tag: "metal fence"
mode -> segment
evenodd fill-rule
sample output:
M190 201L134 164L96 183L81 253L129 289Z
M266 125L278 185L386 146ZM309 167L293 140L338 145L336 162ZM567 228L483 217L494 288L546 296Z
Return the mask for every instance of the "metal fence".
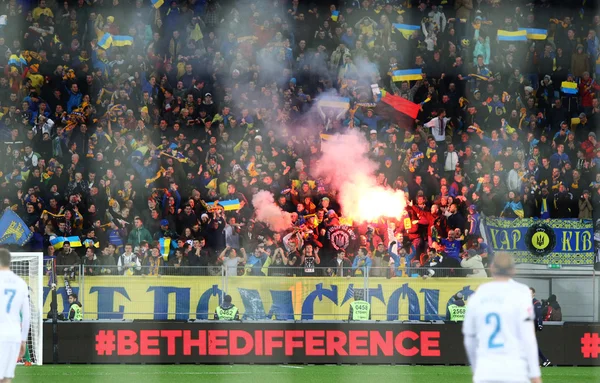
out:
M354 268L350 267L309 269L286 267L271 267L262 270L246 266L229 269L218 267L175 267L118 269L114 268L81 266L75 276L68 276L71 288L78 294L86 320L104 319L127 320L135 319L150 320L200 320L213 319L214 310L226 294L231 295L233 302L239 309L242 320L347 320L352 300L361 296L371 302L372 320L434 321L446 319L447 307L460 292L467 300L479 285L488 281L489 271L479 277L464 269L448 269L436 268L433 274L427 269ZM516 279L536 288L538 300L555 293L562 305L564 320L598 321L598 295L596 291L596 278L593 270L579 268L567 273L562 270L530 269L520 267ZM68 312L67 291L61 287L58 292L59 306ZM45 308L48 313L50 302L46 298Z

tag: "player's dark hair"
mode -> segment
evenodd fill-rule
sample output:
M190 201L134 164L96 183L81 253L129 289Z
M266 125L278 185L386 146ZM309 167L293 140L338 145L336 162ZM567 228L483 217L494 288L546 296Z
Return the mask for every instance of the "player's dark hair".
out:
M535 294L536 292L536 290L532 287L530 287L531 292Z
M9 267L11 262L11 256L10 252L6 249L0 249L0 267Z

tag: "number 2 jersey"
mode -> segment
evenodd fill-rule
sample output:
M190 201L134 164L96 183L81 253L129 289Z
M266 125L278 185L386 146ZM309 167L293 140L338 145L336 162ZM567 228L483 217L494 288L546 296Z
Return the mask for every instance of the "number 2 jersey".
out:
M11 271L7 270L0 270L0 343L19 343L27 340L29 330L30 320L29 293L27 284L18 276Z
M506 281L495 281L481 285L473 295L468 299L467 304L466 316L463 325L463 333L465 337L465 345L474 375L474 381L527 382L532 378L541 376L539 365L537 343L533 323L535 316L530 291L528 287L511 279Z

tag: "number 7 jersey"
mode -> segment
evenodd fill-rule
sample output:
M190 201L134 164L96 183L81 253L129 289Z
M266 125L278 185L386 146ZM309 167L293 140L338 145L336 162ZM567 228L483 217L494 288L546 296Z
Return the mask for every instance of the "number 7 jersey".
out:
M468 299L466 314L462 330L465 337L465 344L474 375L474 382L494 381L505 382L528 382L530 378L539 377L540 373L537 344L533 322L535 317L529 288L511 279L506 281L495 281L481 285L473 295Z
M29 294L28 287L24 280L12 272L7 270L2 270L0 273L0 343L19 343L27 340L29 329L30 317Z

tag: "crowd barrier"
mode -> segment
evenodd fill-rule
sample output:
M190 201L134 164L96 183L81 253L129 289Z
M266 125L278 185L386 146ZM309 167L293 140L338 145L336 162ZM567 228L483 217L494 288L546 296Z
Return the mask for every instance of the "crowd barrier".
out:
M85 321L81 322L62 322L57 325L58 346L54 354L52 322L44 323L44 363L130 364L256 364L384 364L467 365L461 332L461 324L449 323L354 322L292 321L227 322L209 321L181 322L129 321ZM546 325L543 331L538 333L538 340L541 348L555 365L584 366L600 366L600 324L578 323L559 323Z

